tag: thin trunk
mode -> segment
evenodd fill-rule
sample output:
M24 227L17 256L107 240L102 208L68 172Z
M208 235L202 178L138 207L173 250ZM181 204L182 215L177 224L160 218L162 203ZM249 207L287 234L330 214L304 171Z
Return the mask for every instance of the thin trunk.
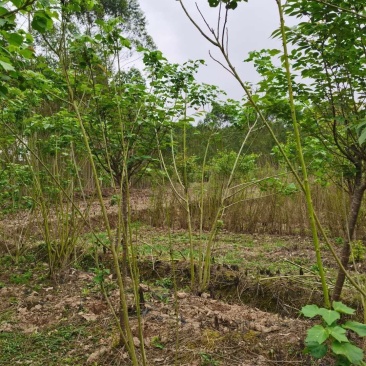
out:
M128 236L127 232L128 222L128 195L127 184L124 180L123 174L117 174L115 180L115 186L120 188L121 196L119 204L120 213L119 214L118 225L116 233L116 249L119 254L121 249L122 257L118 260L118 264L121 272L122 281L126 289L127 280L126 282L127 274L127 270L128 264L127 260L128 256ZM126 325L126 321L123 307L121 302L119 312L120 327L124 331ZM121 336L120 341L120 345L123 345L123 339ZM122 247L117 248L120 244Z
M350 242L353 240L358 217L360 210L364 193L366 189L366 183L362 183L362 171L358 172L355 183L355 188L353 193L351 199L350 211L348 217L348 236L345 241L341 254L341 262L345 269L348 266L351 253L351 249ZM345 272L339 269L332 297L334 301L339 301L345 280Z
M121 204L122 208L122 235L121 239L122 251L122 259L121 263L122 269L122 273L125 281L127 275L128 261L127 263L128 253L128 190L127 183L123 181L122 186L122 200Z

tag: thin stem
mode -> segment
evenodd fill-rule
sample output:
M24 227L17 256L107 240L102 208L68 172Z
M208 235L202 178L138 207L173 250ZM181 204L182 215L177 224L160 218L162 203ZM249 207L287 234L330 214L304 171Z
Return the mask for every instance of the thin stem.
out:
M178 0L184 12L192 23L197 29L208 41L219 49L223 56L232 74L244 91L248 99L249 104L253 107L258 114L261 120L268 130L272 138L279 150L287 165L303 192L305 192L303 183L297 171L291 163L287 155L274 132L270 124L265 117L259 106L255 101L249 88L243 81L229 58L224 46L220 44L218 39L212 39L203 32L203 31L190 15L184 5L182 0ZM314 213L315 219L321 234L327 246L330 250L340 268L345 274L346 277L353 286L362 294L366 297L366 292L353 280L342 264L340 259L325 232L316 213Z
M293 126L297 149L298 157L301 167L308 212L316 258L322 285L325 305L328 308L330 308L330 302L329 293L324 270L320 249L320 245L314 209L308 177L307 169L303 153L302 144L300 134L299 126L297 121L296 110L293 92L291 76L292 76L289 60L285 28L285 25L281 0L276 0L278 7L284 55L284 60L289 96L289 101Z

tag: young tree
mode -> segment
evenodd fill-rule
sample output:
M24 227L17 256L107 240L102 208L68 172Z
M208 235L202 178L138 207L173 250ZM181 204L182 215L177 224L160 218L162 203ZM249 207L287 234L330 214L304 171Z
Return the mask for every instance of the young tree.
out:
M351 201L348 222L348 232L343 249L339 272L333 296L334 300L339 298L346 274L345 272L350 256L350 242L353 237L361 202L366 186L364 175L365 168L364 151L365 134L364 125L365 108L364 104L365 82L365 39L364 32L365 24L364 5L362 1L352 1L352 3L340 0L325 2L319 0L307 1L292 0L284 8L288 15L302 17L306 20L293 29L285 28L281 15L281 28L273 34L282 38L285 53L281 58L285 71L268 70L263 73L267 87L271 88L273 82L283 87L287 84L289 88L290 99L296 96L295 102L303 102L309 109L307 102L311 101L313 127L317 126L321 141L331 147L332 151L353 166L350 185ZM301 76L310 80L311 87L296 82L289 72L289 60L295 70L300 72ZM223 2L227 9L235 9L241 0L208 0L211 6L217 6ZM239 78L225 54L225 47L214 34L216 41L210 40L221 49L232 73L238 80ZM287 57L286 37L295 47ZM292 120L297 120L295 104L292 102ZM268 55L260 61L268 62ZM280 10L282 5L277 1ZM328 134L333 137L331 141Z
M344 168L342 176L350 196L350 205L346 228L346 236L341 256L343 266L347 268L350 257L350 243L354 238L359 213L366 186L366 146L362 131L365 123L366 111L365 101L366 81L366 38L365 31L366 19L364 15L365 5L363 1L355 0L351 2L339 0L326 3L315 1L296 1L292 0L287 3L286 11L288 15L301 17L302 21L295 28L288 30L288 37L294 47L291 56L294 68L298 70L301 76L310 80L310 87L299 94L299 99L305 102L310 100L311 104L306 111L306 125L312 134L316 135L332 155L341 159ZM333 294L333 300L339 300L345 278L344 271L339 270Z

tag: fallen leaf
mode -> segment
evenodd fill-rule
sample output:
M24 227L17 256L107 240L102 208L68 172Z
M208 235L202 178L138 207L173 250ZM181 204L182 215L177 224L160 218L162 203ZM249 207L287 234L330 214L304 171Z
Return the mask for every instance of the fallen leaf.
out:
M90 321L95 321L97 319L97 315L96 315L92 313L79 313L80 316L89 322Z
M104 354L108 351L108 348L103 346L99 349L91 354L88 358L86 362L87 364L91 364L95 362Z
M140 341L137 337L133 337L133 340L135 347L139 347L140 345Z

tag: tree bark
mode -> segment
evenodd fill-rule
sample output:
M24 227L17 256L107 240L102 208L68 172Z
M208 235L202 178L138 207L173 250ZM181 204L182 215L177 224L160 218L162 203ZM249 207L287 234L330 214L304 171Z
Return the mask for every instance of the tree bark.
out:
M342 249L341 256L341 262L345 269L347 270L351 254L351 249L350 242L353 240L358 217L361 206L364 193L366 189L366 184L362 182L362 172L360 172L356 178L355 183L355 188L351 198L350 211L348 217L348 236L345 241ZM339 269L333 293L332 299L339 302L345 280L345 273L340 269Z
M126 182L122 182L122 186L121 209L121 226L122 224L121 231L121 243L120 243L122 250L122 256L120 264L121 266L121 270L122 280L125 287L127 284L127 276L128 260L127 262L128 254L128 233L127 235L128 229L128 187ZM120 306L119 317L120 315L120 325L122 330L126 329L126 325L124 319L124 315L122 306ZM123 345L123 340L121 336L120 341L120 345ZM117 182L119 187L121 186L121 181ZM126 333L124 331L125 335L126 337ZM119 245L119 243L116 244Z
M121 267L122 265L122 272L124 280L125 280L128 272L127 270L128 266L127 257L128 259L128 190L127 183L123 182L122 189L122 200L121 204L122 214L122 234L121 238L122 254Z

